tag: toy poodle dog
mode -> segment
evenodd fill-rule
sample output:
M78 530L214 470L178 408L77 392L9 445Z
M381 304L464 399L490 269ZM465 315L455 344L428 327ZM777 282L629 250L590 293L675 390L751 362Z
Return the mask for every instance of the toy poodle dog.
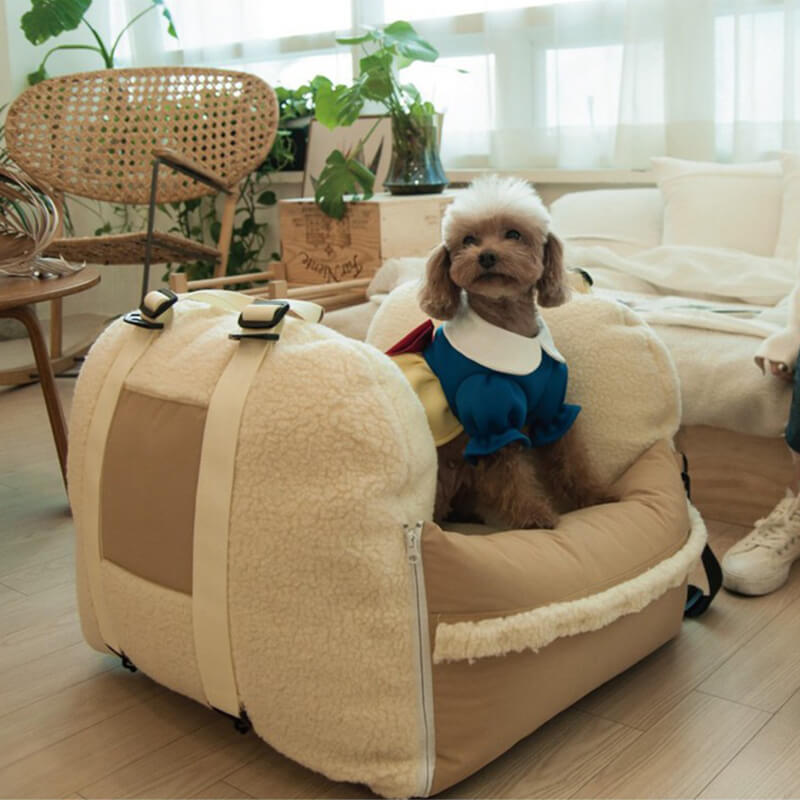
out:
M437 519L483 520L514 528L554 528L560 513L606 501L609 493L592 476L576 419L581 407L566 403L567 367L537 309L537 304L546 307L560 305L569 298L561 242L549 231L549 215L534 189L523 180L493 176L478 179L449 206L443 220L443 241L429 257L419 303L424 311L436 320L445 320L421 353L441 384L447 403L464 430L437 450L439 461L435 515Z

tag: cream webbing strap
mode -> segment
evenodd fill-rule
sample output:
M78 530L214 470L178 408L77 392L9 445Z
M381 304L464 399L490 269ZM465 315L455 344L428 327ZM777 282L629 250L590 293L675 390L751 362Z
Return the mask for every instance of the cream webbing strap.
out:
M241 333L232 335L239 340L238 346L217 384L210 401L205 424L198 477L194 523L193 585L192 592L195 650L203 688L209 705L230 715L239 717L240 707L234 671L230 631L228 585L229 539L230 518L236 456L242 415L250 387L265 357L279 337L288 308L287 302L257 301L242 312L240 317Z
M139 310L126 315L125 320L135 326L128 333L128 338L111 367L100 390L88 431L84 462L82 507L85 515L83 528L84 556L88 577L89 590L102 640L113 651L121 655L121 651L105 601L101 574L102 546L100 521L101 499L101 485L106 443L109 430L124 382L135 365L151 345L165 324L157 319L168 320L172 312L167 313L178 297L171 292L162 290L148 294Z
M184 298L216 308L240 312L258 305L263 301L253 301L252 297L237 292L222 290L203 290L182 295ZM297 299L289 299L278 302L288 302L291 315L308 322L320 322L324 315L324 308L314 302Z

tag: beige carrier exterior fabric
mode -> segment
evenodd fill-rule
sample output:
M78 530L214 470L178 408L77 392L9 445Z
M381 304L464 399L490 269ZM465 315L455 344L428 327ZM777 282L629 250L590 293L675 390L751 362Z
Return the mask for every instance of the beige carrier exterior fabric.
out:
M71 421L69 480L78 541L78 586L82 626L88 642L100 651L112 644L155 680L183 694L233 714L245 709L257 733L279 751L335 780L365 783L384 796L424 796L442 790L485 764L555 714L671 638L679 630L686 574L705 538L702 522L687 505L668 435L677 403L677 388L650 333L635 317L574 305L580 324L596 319L592 338L638 347L637 375L663 370L660 395L653 391L647 413L662 434L654 438L643 417L633 421L624 445L638 454L617 461L619 503L566 515L557 530L466 535L443 530L432 522L437 452L420 402L396 365L375 348L346 339L323 327L287 318L277 344L232 341L239 311L250 298L224 293L183 297L162 332L137 331L119 320L96 342L78 380ZM225 469L212 468L207 439L221 386L236 401L218 441L232 460ZM114 374L123 374L103 442L89 436L103 387ZM597 440L609 453L620 423L599 408ZM252 353L245 378L227 381L243 353ZM217 495L203 486L227 469L228 482ZM132 361L125 353L143 332L148 346ZM213 645L224 649L222 664L207 656ZM615 395L600 391L598 405L615 403ZM589 390L578 380L578 403ZM109 625L98 625L100 603Z
M505 656L436 664L433 670L437 751L435 776L432 793L439 792L463 779L500 755L551 718L597 687L633 665L679 633L686 594L684 585L671 590L639 613L626 616L599 631L558 639L537 653L529 650Z

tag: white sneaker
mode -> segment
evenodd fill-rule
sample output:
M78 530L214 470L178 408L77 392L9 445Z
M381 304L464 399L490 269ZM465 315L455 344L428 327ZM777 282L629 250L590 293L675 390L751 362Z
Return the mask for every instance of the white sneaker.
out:
M783 585L788 578L792 563L800 556L800 496L795 496L788 490L785 496L767 517L756 522L754 530L728 550L722 561L723 584L727 589L746 595L761 595L770 593Z

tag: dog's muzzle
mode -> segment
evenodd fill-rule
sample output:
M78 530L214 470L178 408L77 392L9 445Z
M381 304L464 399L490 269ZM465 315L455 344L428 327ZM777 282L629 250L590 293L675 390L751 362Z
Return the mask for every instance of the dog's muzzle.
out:
M485 269L491 269L497 262L497 256L495 252L487 250L480 253L478 257L478 261L481 267Z

